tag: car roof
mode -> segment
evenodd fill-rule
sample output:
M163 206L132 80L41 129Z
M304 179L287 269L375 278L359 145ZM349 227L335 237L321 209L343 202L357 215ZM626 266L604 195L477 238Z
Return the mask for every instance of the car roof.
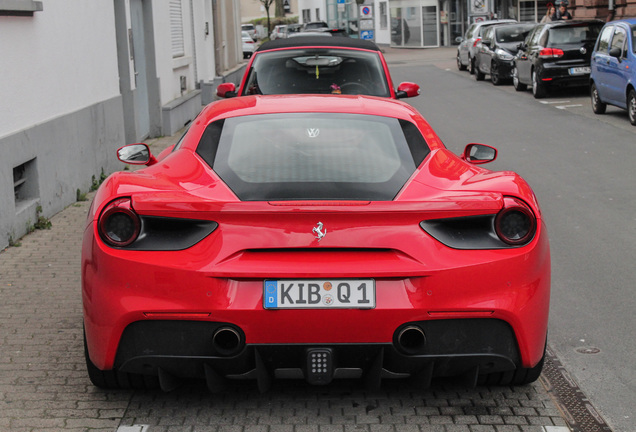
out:
M545 24L545 26L550 28L557 27L571 27L569 26L575 27L584 25L592 23L600 24L604 24L604 22L600 20L596 19L590 20L563 20L553 21Z
M380 48L373 42L366 40L351 38L340 37L336 38L328 38L312 35L299 38L284 38L266 42L261 45L256 52L268 50L286 48L293 48L297 47L301 48L310 47L339 47L360 49L380 51Z
M608 22L607 25L622 23L624 23L630 25L636 25L636 18L624 18L626 19L622 19Z
M508 23L496 26L497 29L505 28L526 27L532 27L537 25L537 23L531 22L519 22L515 23Z
M476 27L482 26L485 25L490 25L500 23L516 23L517 21L513 19L504 19L500 20L487 20L479 22L478 22Z
M340 113L347 113L386 116L408 120L416 116L421 116L413 107L401 101L387 98L359 95L315 95L287 94L285 95L252 95L235 98L222 99L208 105L202 112L199 119L206 123L221 118L229 118L239 116L278 113L305 113L309 112Z

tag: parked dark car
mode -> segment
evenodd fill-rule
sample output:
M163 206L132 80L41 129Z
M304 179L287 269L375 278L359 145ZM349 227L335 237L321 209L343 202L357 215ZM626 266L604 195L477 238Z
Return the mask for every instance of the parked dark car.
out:
M512 69L514 57L519 48L519 44L524 41L529 33L537 25L534 23L517 23L519 24L500 25L488 27L478 45L475 61L475 65L476 71L475 76L478 81L484 79L486 75L490 75L491 80L494 85L499 85L512 78Z
M474 64L477 43L481 40L485 30L491 26L501 24L516 23L516 20L508 19L503 20L487 20L473 23L466 32L463 38L457 38L456 40L459 44L457 54L457 65L459 70L466 70L467 67L472 75L475 73L475 62Z
M590 59L595 42L604 23L600 20L570 21L555 21L543 24L538 24L521 45L519 50L514 59L513 76L513 85L517 91L522 91L531 86L534 98L544 98L552 87L565 87L588 86L590 74Z
M631 125L636 125L636 38L636 17L625 20L608 22L602 30L595 47L591 60L590 92L593 111L597 114L603 114L608 104L627 110Z

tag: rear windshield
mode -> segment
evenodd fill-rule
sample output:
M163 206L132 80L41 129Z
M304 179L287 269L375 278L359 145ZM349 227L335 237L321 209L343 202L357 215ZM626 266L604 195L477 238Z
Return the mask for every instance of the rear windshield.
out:
M602 23L592 23L587 25L555 27L550 29L547 46L550 46L562 44L576 44L586 42L595 42L603 25Z
M331 49L325 48L317 49L311 48L258 53L255 58L243 91L243 95L256 94L360 94L384 97L391 97L383 66L377 53L358 50Z
M231 118L208 125L196 151L215 171L241 200L392 200L430 151L423 137L412 123L386 117L346 114L318 113L299 113L295 114L272 114Z

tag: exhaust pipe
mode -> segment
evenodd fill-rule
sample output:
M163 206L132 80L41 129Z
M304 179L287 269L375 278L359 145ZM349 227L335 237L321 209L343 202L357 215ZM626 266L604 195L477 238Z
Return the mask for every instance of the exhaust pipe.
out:
M220 354L226 356L230 356L239 353L243 347L243 341L240 332L233 327L225 326L226 327L221 327L214 332L212 339L212 343L215 350Z
M421 353L425 347L426 343L426 337L423 331L419 326L413 325L409 325L400 330L396 338L397 346L402 352L413 355Z

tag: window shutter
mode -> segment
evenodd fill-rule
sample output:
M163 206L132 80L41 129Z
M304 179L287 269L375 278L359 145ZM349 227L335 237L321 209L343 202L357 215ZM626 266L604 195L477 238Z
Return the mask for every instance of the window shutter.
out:
M173 58L180 57L185 55L184 40L183 27L182 4L182 0L170 0L169 6L170 18L171 46Z

